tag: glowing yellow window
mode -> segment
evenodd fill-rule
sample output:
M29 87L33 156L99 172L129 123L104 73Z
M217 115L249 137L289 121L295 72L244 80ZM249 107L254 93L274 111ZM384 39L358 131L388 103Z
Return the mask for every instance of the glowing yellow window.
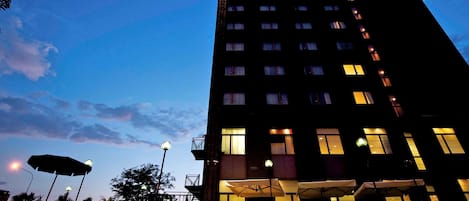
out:
M269 133L271 136L271 154L286 155L288 155L295 154L294 149L292 134L292 129L271 129L270 128Z
M392 152L389 140L386 132L384 128L363 128L363 130L366 136L366 138L368 142L368 146L370 150L371 154L392 154Z
M372 98L371 93L366 91L354 91L353 94L355 101L356 104L373 104L374 102Z
M445 154L464 154L465 152L458 139L453 128L433 128L433 132L434 132L439 142L442 149Z
M339 130L335 128L319 128L316 130L321 154L327 155L340 154L344 154L340 137L339 132Z
M418 171L419 170L426 170L426 167L421 156L420 155L418 150L411 133L404 133L404 135L406 139L408 145L412 155L413 155L415 163L416 163Z
M224 154L239 155L244 155L245 153L245 128L223 128L222 131L222 141L221 150Z
M361 65L355 64L344 64L343 67L344 70L346 75L365 75L365 73Z
M469 179L458 179L458 182L465 196L466 200L468 200L469 201Z

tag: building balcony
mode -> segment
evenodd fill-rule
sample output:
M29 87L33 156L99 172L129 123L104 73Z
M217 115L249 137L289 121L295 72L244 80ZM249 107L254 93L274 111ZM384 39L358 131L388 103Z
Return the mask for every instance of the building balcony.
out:
M205 160L206 156L206 153L204 149L205 141L205 137L196 137L192 139L191 151L194 156L196 160Z
M193 196L199 200L202 200L202 186L200 183L200 174L193 174L189 175L186 175L185 182L185 187Z

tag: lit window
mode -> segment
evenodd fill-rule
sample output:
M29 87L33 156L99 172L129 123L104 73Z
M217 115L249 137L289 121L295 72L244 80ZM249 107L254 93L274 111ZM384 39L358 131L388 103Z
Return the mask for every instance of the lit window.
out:
M372 98L371 93L366 91L354 91L353 94L355 102L355 104L374 104L374 102Z
M362 18L361 14L357 11L359 10L355 8L352 8L352 12L356 20L361 20Z
M368 144L371 154L392 154L392 152L389 140L385 129L383 128L363 128L364 133L365 133Z
M378 53L372 45L369 45L368 48L368 50L371 56L373 61L380 61L380 57Z
M228 31L229 30L243 30L244 28L244 24L242 23L229 23L226 26Z
M232 155L244 155L245 153L245 135L246 131L245 128L222 128L222 142L221 149L222 153Z
M404 133L405 139L406 137L407 145L408 145L412 155L414 159L415 164L417 165L417 169L420 170L426 170L426 167L422 158L420 155L411 133Z
M317 45L315 42L307 42L303 43L300 43L299 45L299 49L302 50L318 50Z
M445 154L464 154L465 152L458 139L453 128L433 128L433 132L434 132L439 142L441 147L443 150Z
M227 9L228 12L239 12L244 11L244 6L238 5L236 6L228 6Z
M286 93L268 93L266 96L266 100L268 105L287 105L288 103L288 98Z
M433 186L431 185L426 185L426 189L428 193L430 200L431 201L439 201L439 200L435 192L435 190Z
M379 69L378 72L379 75L383 84L383 86L388 87L392 86L391 85L391 82L389 77L388 77L386 73L383 69Z
M296 9L298 11L307 11L308 10L307 6L297 6Z
M360 25L359 28L360 31L363 39L370 39L370 35L369 34L363 25Z
M343 64L343 68L345 72L346 75L365 75L365 73L361 65L357 64Z
M334 21L330 23L330 28L333 29L345 29L346 27L345 23L340 21Z
M245 94L243 93L225 93L223 99L224 106L225 105L244 105L245 103Z
M270 128L269 133L271 137L271 154L286 155L290 155L295 154L294 149L292 134L292 129L271 129Z
M244 43L226 43L226 50L229 51L244 51Z
M461 188L461 189L465 196L466 200L468 200L469 201L469 179L458 179L458 182Z
M311 104L316 105L332 104L331 103L330 94L327 92L311 92L309 95L310 100Z
M340 155L344 154L344 153L339 133L339 130L336 128L320 128L316 129L321 154L326 155Z
M276 7L273 5L261 5L260 7L260 11L265 11L263 12L268 11L276 11Z
M279 43L263 43L263 47L262 47L264 51L280 51L281 49L281 44Z
M336 46L338 50L349 50L353 49L353 44L350 42L336 42Z
M225 66L225 76L244 76L245 74L245 67L243 66Z
M283 66L264 66L264 71L265 75L283 75L285 74Z
M324 5L324 10L327 11L338 11L339 10L339 6L335 5L326 5L325 7Z
M261 29L265 30L274 29L278 29L278 23L261 23Z
M323 67L321 66L306 66L305 65L304 70L305 75L309 75L313 76L324 75Z
M394 111L397 117L401 117L404 113L404 112L401 106L400 107L400 103L398 102L396 97L392 95L389 96L389 101L390 101Z
M312 29L312 24L308 22L299 22L295 24L295 28L299 30L303 30Z

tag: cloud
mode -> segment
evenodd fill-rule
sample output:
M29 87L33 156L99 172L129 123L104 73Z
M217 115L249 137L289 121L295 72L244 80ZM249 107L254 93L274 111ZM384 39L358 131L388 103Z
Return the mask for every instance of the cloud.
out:
M81 101L76 104L77 108L73 108L74 105L70 104L66 101L55 98L29 98L5 96L0 96L0 137L30 137L56 139L69 140L78 143L100 143L116 145L120 146L124 145L141 144L147 145L152 147L159 146L159 142L154 141L158 137L154 137L156 132L175 141L183 141L191 139L192 135L200 135L206 124L206 110L193 108L185 109L177 109L173 108L165 109L151 107L146 104L137 104L112 107L102 104L97 104L86 101ZM69 110L57 110L58 105L61 109L66 106ZM137 135L132 135L127 133L142 133ZM131 130L138 130L138 132L128 132Z
M34 81L49 74L54 76L54 72L50 70L51 65L47 58L50 53L58 53L58 49L51 43L32 39L25 38L20 32L22 28L22 22L19 18L13 17L9 17L6 26L2 27L0 42L0 75L7 75L15 73L21 74Z

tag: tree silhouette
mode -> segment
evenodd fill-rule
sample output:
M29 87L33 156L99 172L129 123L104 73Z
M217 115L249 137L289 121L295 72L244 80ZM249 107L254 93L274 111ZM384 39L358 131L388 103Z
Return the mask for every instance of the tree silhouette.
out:
M41 201L42 199L42 197L41 196L37 196L33 193L28 193L30 194L25 193L21 193L21 194L16 195L12 197L12 201Z
M115 194L114 197L118 200L122 199L128 201L137 201L154 200L154 196L156 193L156 187L158 183L159 170L160 170L158 165L148 163L140 166L128 169L124 169L120 176L112 179L111 182L112 190ZM175 177L170 175L170 173L163 173L161 176L161 183L158 189L164 192L165 189L170 189L174 188L173 181L175 181Z
M0 0L0 9L5 10L9 8L11 3L11 0Z

